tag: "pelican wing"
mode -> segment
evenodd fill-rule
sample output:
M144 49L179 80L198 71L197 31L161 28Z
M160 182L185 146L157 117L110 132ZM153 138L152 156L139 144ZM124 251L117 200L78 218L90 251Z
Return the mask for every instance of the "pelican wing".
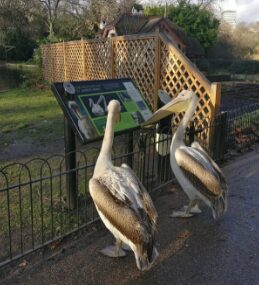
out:
M218 174L220 179L220 183L223 191L226 192L228 191L228 189L225 177L218 165L217 165L204 149L198 142L193 142L191 146L191 147L196 149L202 153L208 160L211 163L215 170Z
M199 149L185 146L181 146L176 150L175 155L176 160L178 165L189 179L194 186L208 198L216 198L222 195L224 182L222 180L217 168L214 165L208 157L209 156Z
M89 187L90 193L92 197L97 208L108 221L118 230L125 236L134 243L139 244L144 241L148 240L153 237L148 236L149 231L146 230L147 224L143 223L139 218L135 211L130 207L127 202L124 202L116 198L106 186L98 179L92 178L89 183Z
M132 180L134 180L138 183L139 191L138 195L140 195L140 199L145 210L149 217L153 222L156 226L158 215L150 196L138 177L132 169L126 164L122 164L121 167L125 169L128 173Z
M140 181L131 169L125 164L123 164L122 167L114 167L97 179L108 188L111 193L115 198L131 207L141 219L145 218L144 216L148 217L152 225L152 228L156 228L157 213L150 197L146 190Z

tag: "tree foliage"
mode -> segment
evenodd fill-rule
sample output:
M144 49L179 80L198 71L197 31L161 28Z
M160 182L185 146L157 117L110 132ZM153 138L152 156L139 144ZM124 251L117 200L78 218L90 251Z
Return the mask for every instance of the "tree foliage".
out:
M30 26L31 7L26 0L15 0L11 1L3 0L0 3L0 23L2 52L0 55L0 59L4 59L5 55L3 51L3 47L8 46L14 46L14 49L10 53L10 58L13 59L24 60L32 56L33 50L35 44L34 37L34 31L31 25Z
M218 40L215 46L211 51L211 56L214 57L229 59L249 59L258 58L259 36L259 23L240 23L234 28L227 24L228 23L224 23L220 25L220 30Z
M99 25L102 20L104 20L107 22L111 21L117 15L119 7L117 1L115 0L90 0L89 3L88 8L84 10L85 22L85 26L89 28L89 32L94 33L98 30Z
M70 40L79 39L83 37L89 38L93 37L98 28L100 21L104 19L108 21L118 14L121 4L115 0L26 0L0 0L0 42L2 49L0 46L0 60L5 58L5 54L3 46L8 45L12 45L16 47L9 54L8 58L16 60L25 60L31 57L34 49L42 42L55 42L63 40Z
M197 38L205 50L206 51L210 49L213 46L217 39L218 29L219 25L219 21L213 16L212 12L204 7L204 3L193 4L189 1L178 0L176 5L172 5L172 4L167 7L167 15L170 20L179 26L183 28L188 35ZM147 7L145 10L145 15L164 16L165 6L161 6Z

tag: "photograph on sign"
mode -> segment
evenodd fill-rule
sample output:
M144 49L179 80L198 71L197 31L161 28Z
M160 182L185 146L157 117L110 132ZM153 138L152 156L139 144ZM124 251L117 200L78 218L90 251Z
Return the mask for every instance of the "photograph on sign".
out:
M78 95L76 101L79 107L82 111L83 116L87 116L99 135L103 135L105 130L107 110L108 103L112 100L116 100L120 102L121 110L121 121L115 127L115 131L119 131L127 129L134 128L144 121L144 120L139 111L137 105L124 90L113 92L109 92L98 94L82 94ZM143 106L147 108L143 102Z
M119 94L113 92L111 93L106 93L104 97L103 93L102 95L95 94L91 95L79 95L78 97L82 100L82 104L86 107L86 109L92 118L94 118L102 116L107 115L107 107L110 101L113 100L117 100L120 102L121 108L121 112L126 112L126 110L119 95Z
M87 116L83 115L80 110L76 102L71 100L72 101L68 101L68 106L72 115L77 122L78 127L81 132L82 132L86 139L90 139L97 136L97 134L93 125L92 125L90 120L88 120Z

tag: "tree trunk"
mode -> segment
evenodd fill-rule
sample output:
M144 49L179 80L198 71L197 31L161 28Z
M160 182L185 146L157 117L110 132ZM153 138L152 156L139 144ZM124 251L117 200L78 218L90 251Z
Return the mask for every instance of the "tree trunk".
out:
M53 24L53 23L51 20L49 23L49 38L52 39L54 35Z

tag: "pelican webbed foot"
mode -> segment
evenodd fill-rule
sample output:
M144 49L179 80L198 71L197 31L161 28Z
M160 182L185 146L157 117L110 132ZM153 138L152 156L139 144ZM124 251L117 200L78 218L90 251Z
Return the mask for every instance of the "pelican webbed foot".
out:
M190 213L195 214L200 214L202 212L201 209L200 209L198 204L195 205L195 206L191 208ZM184 206L184 210L185 210L189 207L188 206L189 205Z
M191 212L187 213L186 210L175 210L177 211L173 211L171 215L170 216L170 217L175 218L186 218L193 217L193 214L189 213Z
M198 202L195 200L191 201L190 200L189 204L183 207L183 210L179 210L173 211L173 212L170 216L170 217L185 218L193 217L194 214L200 214L201 212L201 210L199 208Z
M122 242L118 240L117 240L115 245L108 246L101 250L100 249L100 253L106 256L114 258L119 257L123 257L127 255L127 254L121 247Z

